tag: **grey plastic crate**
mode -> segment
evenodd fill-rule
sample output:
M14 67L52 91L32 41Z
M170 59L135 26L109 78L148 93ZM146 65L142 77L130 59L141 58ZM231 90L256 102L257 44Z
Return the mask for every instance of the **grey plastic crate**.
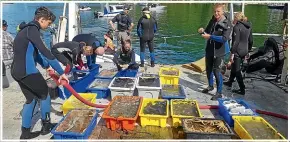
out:
M108 88L110 89L111 93L111 99L112 99L116 96L133 96L135 88L136 88L136 78L128 77L115 77L110 84ZM134 85L133 83L132 87L114 87L113 85L116 80L117 79L119 78L121 79L124 78L128 78L133 80L134 81Z
M162 88L161 85L160 78L158 77L138 77L136 87L138 91L138 95L145 98L154 98L158 99ZM140 80L143 79L153 79L155 83L149 84L151 85L147 84L145 85L140 84Z

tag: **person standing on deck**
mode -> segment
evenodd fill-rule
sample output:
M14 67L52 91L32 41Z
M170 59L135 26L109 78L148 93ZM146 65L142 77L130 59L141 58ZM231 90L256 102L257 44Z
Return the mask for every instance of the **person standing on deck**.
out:
M8 25L6 21L4 20L2 20L2 31L3 35L2 42L2 58L3 56L2 63L2 76L3 82L2 86L3 88L7 88L9 87L9 83L8 79L6 75L6 63L5 65L4 61L8 61L13 59L13 45L14 37L8 32L7 31Z
M79 34L75 36L72 40L72 41L82 43L85 45L83 46L88 46L92 47L93 51L93 53L96 53L94 54L89 55L91 56L86 56L87 62L87 66L90 70L92 66L92 65L96 63L96 55L100 55L100 56L104 54L104 48L102 46L101 42L91 34Z
M241 64L248 53L249 49L253 48L252 47L253 41L251 24L249 23L243 13L239 12L235 14L233 24L235 24L234 29L233 27L232 40L233 38L231 52L230 61L227 65L231 66L231 72L229 80L226 82L224 82L224 85L231 87L234 80L236 78L239 85L240 89L237 90L233 90L233 92L238 94L245 95L245 87L241 71Z
M121 42L122 41L129 39L130 39L130 33L132 30L134 25L132 21L132 18L128 15L130 7L126 5L124 7L124 11L117 15L109 22L110 24L110 25L114 31L117 31L117 34L118 45L117 46L119 50L122 47ZM116 29L114 25L115 22L117 22L117 30Z
M149 48L151 61L151 67L154 67L155 65L154 44L154 35L157 30L157 21L151 15L148 7L146 7L141 11L143 12L143 16L139 19L137 27L137 33L140 39L140 55L141 67L144 67L145 49L146 42Z
M55 69L60 76L60 80L63 79L68 81L68 79L64 72L59 63L51 53L45 45L40 37L40 29L44 30L47 29L50 24L53 23L56 17L50 10L45 7L39 7L35 12L34 20L27 24L23 24L20 29L15 38L13 47L14 55L11 71L11 75L19 85L26 99L22 112L22 123L21 134L20 139L31 139L39 136L40 132L31 132L31 122L33 114L34 109L36 104L36 99L40 99L41 118L42 122L41 134L44 135L48 134L54 126L51 122L50 115L51 101L50 96L48 93L48 87L46 81L36 67L36 63L40 64L42 67L48 71Z
M211 73L213 72L214 75L216 79L217 87L217 91L214 97L211 98L211 100L214 100L222 97L222 87L223 81L222 77L221 70L223 59L225 55L225 48L228 48L228 40L230 39L230 35L232 31L232 25L228 19L224 16L224 5L222 4L215 4L214 7L214 16L209 22L205 30L202 28L199 29L198 32L201 33L203 38L207 39L207 43L205 51L206 69L207 77L209 85L209 86L201 92L206 93L214 89L213 85L213 81L211 84Z

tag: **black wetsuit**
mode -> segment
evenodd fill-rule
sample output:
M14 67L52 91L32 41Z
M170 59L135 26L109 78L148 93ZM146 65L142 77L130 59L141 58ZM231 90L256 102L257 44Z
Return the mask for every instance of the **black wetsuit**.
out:
M82 42L86 43L86 46L92 46L94 50L100 46L102 46L100 41L91 34L78 34L80 35L76 35L72 40L73 41L80 42ZM91 65L96 63L96 54L92 54L91 56L86 56L87 61L87 65L90 69L91 67Z
M41 114L42 120L48 120L50 112L50 97L48 94L48 87L46 81L36 67L36 63L38 63L45 69L49 67L49 65L54 69L55 69L61 76L64 72L59 63L56 59L46 47L42 40L40 36L40 25L36 20L27 24L23 24L20 28L21 29L18 33L15 38L13 47L14 55L11 71L12 77L17 81L23 93L26 98L26 103L24 106L22 114L22 127L27 128L31 128L31 121L34 108L36 104L36 99L41 99Z
M242 76L241 71L241 65L245 56L248 54L248 50L252 48L253 41L251 24L248 22L238 21L236 25L234 26L232 36L232 44L231 53L234 54L234 63L232 64L230 77L229 80L230 83L234 82L235 77L236 78L239 85L240 89L244 91L245 87Z
M126 52L123 48L124 52L123 50L122 52L120 48L119 51L118 49L114 56L113 61L116 65L119 71L120 70L122 69L120 65L127 64L129 64L129 67L127 68L133 67L132 69L136 67L137 66L138 66L135 61L135 53L133 49L129 51Z
M84 44L78 42L70 41L68 42L61 42L54 45L51 49L52 54L65 66L69 65L72 70L74 64L75 65L80 65L82 68L83 64L81 57L82 51L82 46L83 48Z
M149 18L145 15L144 15L139 19L137 27L137 33L140 39L140 52L141 64L144 64L145 52L145 46L146 42L149 48L151 60L152 61L154 62L155 59L154 54L154 34L157 30L157 22L150 14L150 18Z
M218 93L222 93L222 82L221 67L223 60L224 57L226 53L225 46L228 46L228 40L230 39L230 35L232 31L232 26L229 20L225 17L219 21L217 22L215 18L213 16L212 18L209 22L205 30L205 32L211 35L210 39L207 42L205 53L206 61L206 69L209 86L213 87L213 83L211 80L211 73L213 72L215 76L217 85L217 91Z

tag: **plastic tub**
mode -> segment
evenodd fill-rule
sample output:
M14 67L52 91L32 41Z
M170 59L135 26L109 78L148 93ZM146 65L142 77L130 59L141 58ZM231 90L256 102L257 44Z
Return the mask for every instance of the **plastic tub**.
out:
M186 130L185 124L185 120L188 119L187 117L186 119L182 119L182 122L183 130L186 136L186 139L231 139L231 137L235 135L227 123L222 120L221 120L225 125L229 132L230 133L217 133L201 132L193 132L187 129ZM201 120L218 120L220 119L206 118L198 118Z
M118 72L118 70L116 69L109 69L111 70L104 69L106 70L102 70L99 74L95 76L96 78L107 79L113 79ZM106 73L106 72L110 72L111 73Z
M86 75L77 80L73 81L70 81L69 83L74 90L79 93L85 93L87 88L91 82L95 79L94 76L99 73L99 65L97 64L93 64L92 67L92 69L88 71L80 70L72 70L72 72L79 73L86 73ZM71 92L64 88L64 94L68 99L71 95ZM59 90L59 97L63 99L65 99L62 94L63 94L62 90L60 88Z
M175 68L171 68L173 67L169 68L164 67L160 68L159 73L159 74L161 81L162 86L163 84L178 85L179 83L180 72L179 69ZM174 75L166 74L169 73L171 72L169 71L176 72L176 74Z
M162 85L161 95L162 99L185 99L186 97L184 89L181 85Z
M158 98L160 94L161 88L162 90L161 85L159 77L138 77L137 80L136 88L138 89L138 95L145 98L153 98L158 99Z
M102 118L105 119L107 128L108 128L114 131L115 130L119 129L126 130L134 130L136 121L138 117L139 112L141 107L142 102L142 98L141 97L133 96L116 96L110 103L103 113ZM117 117L117 118L109 116L108 114L114 101L118 100L119 99L123 97L125 97L129 99L139 99L139 106L135 116L132 118L121 117Z
M144 127L148 125L153 126L155 126L166 127L167 121L168 116L169 118L169 102L168 100L160 99L154 99L144 98L142 104L141 109L139 114L141 123L141 126ZM166 115L156 115L144 114L144 110L145 106L147 106L148 103L152 103L153 105L157 102L164 102L162 101L166 101Z
M260 124L260 126L262 125L262 128L268 129L273 132L271 132L273 138L276 139L282 139L286 140L278 131L265 120L261 117L257 116L233 116L234 122L234 129L238 136L242 139L271 139L269 138L254 138L243 124L244 123L252 123L249 125L251 125L250 127L255 129L261 127L255 126ZM263 130L261 130L257 129L258 132L263 133Z
M172 120L173 123L172 123L174 127L177 127L182 125L181 122L182 124L181 119L183 118L187 118L202 117L202 115L199 108L198 104L196 100L184 100L176 99L172 99L170 102L170 108L171 112ZM174 105L179 104L183 104L185 103L194 103L196 108L197 113L196 111L197 116L179 115L174 114Z
M133 96L136 85L136 78L126 77L115 77L112 81L109 86L109 88L111 92L111 99L114 99L115 96Z
M138 72L138 70L136 70L124 69L126 70L122 70L118 72L115 76L116 77L136 77L136 76Z
M104 79L96 78L89 86L87 89L87 92L96 93L97 95L97 99L106 98L109 96L110 96L110 89L108 88L112 80L113 79Z
M218 109L219 113L224 119L230 127L233 127L234 125L234 121L232 117L233 115L244 116L246 115L236 114L230 114L226 107L223 104L224 101L228 101L233 99L226 99L218 98L219 107ZM243 106L247 109L251 109L252 110L254 114L251 116L258 116L258 114L250 108L249 104L245 101L240 99L235 99L235 101Z
M59 132L55 130L61 125L61 123L65 120L66 120L72 111L83 111L81 110L73 110L71 111L63 118L61 120L52 130L51 132L54 136L54 139L62 140L73 139L88 139L88 137L89 137L97 122L98 111L96 110L92 110L97 112L95 114L93 117L88 126L82 133L72 132Z
M66 115L70 110L84 108L93 108L89 106L88 106L85 104L84 104L80 101L74 96L73 95L68 98L70 99L68 99L64 102L62 106L63 114L64 115ZM88 100L93 103L96 103L96 98L97 94L91 93L80 93L79 95L85 99ZM78 106L75 105L80 105Z

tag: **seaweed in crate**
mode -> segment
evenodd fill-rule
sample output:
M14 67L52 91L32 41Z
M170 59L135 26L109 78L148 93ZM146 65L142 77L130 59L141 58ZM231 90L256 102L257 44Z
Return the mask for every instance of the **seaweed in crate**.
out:
M156 78L150 77L151 78L144 77L146 78L140 77L139 80L139 86L155 87L159 87L160 84L159 79L160 78Z
M173 114L176 115L188 116L192 116L199 117L198 109L196 107L196 103L192 101L175 100L171 100L174 102L172 102L173 106L172 105L173 110Z
M164 95L165 96L179 96L180 94L180 89L179 85L162 85L162 92Z
M225 123L221 120L203 120L198 118L194 118L192 119L185 119L184 121L185 129L190 132L210 133L216 133L229 134L230 132L228 128L226 127Z
M164 70L163 69L162 74L166 75L177 76L178 76L178 71L172 70L167 71L169 70Z
M93 116L96 114L96 110L72 110L61 123L56 129L57 132L68 132L83 133L89 125L92 120Z
M140 98L136 97L118 97L118 98L114 100L114 101L110 107L110 109L108 113L109 116L117 118L117 117L134 118L136 115L137 114L140 102Z
M167 101L156 101L154 105L152 102L149 102L144 108L143 114L144 112L144 114L159 115L166 115L166 109Z
M280 137L277 137L279 136L275 134L275 131L274 131L268 126L260 122L260 123L248 121L240 121L240 123L245 129L252 137L254 139L280 139Z
M112 87L119 87L128 88L132 88L134 85L134 79L130 78L115 78L114 83L113 81Z
M101 71L99 75L101 77L111 77L115 75L118 71L115 69L109 69L111 70L106 69L102 71Z

